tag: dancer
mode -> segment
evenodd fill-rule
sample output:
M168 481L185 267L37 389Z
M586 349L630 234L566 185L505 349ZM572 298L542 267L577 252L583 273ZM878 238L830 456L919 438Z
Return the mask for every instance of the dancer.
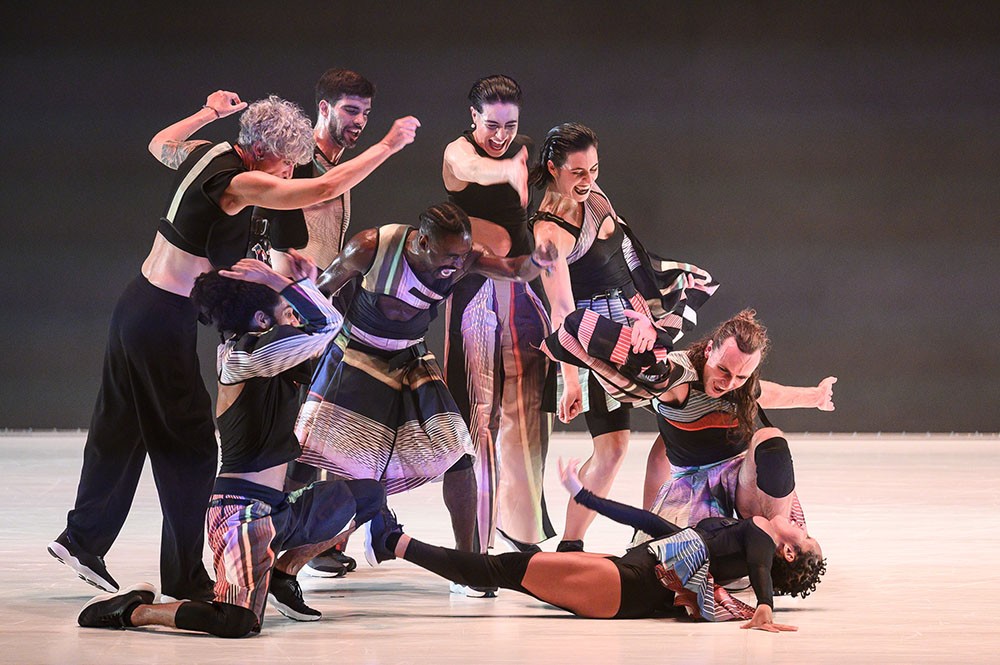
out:
M313 131L316 146L311 161L294 169L293 178L314 177L343 168L338 166L347 151L354 149L367 124L375 94L375 85L358 73L347 69L333 68L323 73L316 83L315 94L317 119ZM269 233L270 257L277 271L287 274L287 248L298 248L324 269L339 253L346 241L351 217L351 189L347 189L339 196L299 210L284 211L260 209L254 211L256 223L264 226ZM356 561L339 549L346 546L346 542L312 559L303 569L309 574L324 577L338 577L356 569ZM285 491L293 491L317 480L326 479L326 472L293 460L289 465ZM367 175L379 164L372 164Z
M219 331L223 339L219 348L217 417L222 447L222 463L209 505L207 524L217 577L214 600L156 603L152 585L137 585L120 594L98 597L86 605L78 619L80 626L111 628L154 625L204 632L223 637L242 637L260 632L268 591L288 602L279 606L285 615L302 620L318 620L321 614L304 605L294 575L275 566L276 553L284 547L311 546L315 553L329 546L332 540L370 519L385 501L384 489L374 480L328 481L315 483L290 495L282 491L287 463L301 452L292 430L298 408L297 385L311 376L309 360L321 354L339 330L341 318L315 286L316 265L292 249L289 267L295 282L252 259L243 259L229 270L207 272L196 279L191 296L194 305Z
M591 129L576 123L565 123L549 130L541 151L539 164L532 172L531 183L546 190L534 220L534 233L537 242L552 242L561 254L553 270L541 277L551 308L553 328L559 328L566 316L580 307L613 321L632 321L630 344L635 352L649 351L656 343L669 348L695 321L695 312L718 286L706 272L687 264L664 261L646 252L596 183L599 171L597 137ZM598 383L565 362L560 368L561 390L556 409L561 420L567 423L583 411L593 442L593 453L582 469L583 478L598 496L607 494L627 451L630 431L630 406L611 399ZM595 514L572 500L567 508L565 529L559 551L583 550L583 538Z
M684 351L668 352L660 347L640 353L622 353L629 345L633 329L580 309L564 319L563 326L545 341L541 349L553 358L590 368L612 396L623 401L654 400L661 435L666 442L674 480L663 483L656 500L649 499L652 473L647 474L646 499L660 516L681 525L692 525L709 516L756 515L771 517L780 514L804 526L805 521L792 486L779 496L786 499L777 504L752 500L737 501L741 474L757 475L751 470L758 456L766 456L791 470L791 459L784 433L768 424L757 404L771 408L813 407L832 411L832 387L837 378L828 377L814 387L790 387L760 380L760 365L770 346L766 330L756 319L754 310L745 310L719 325L712 334ZM788 485L788 473L778 471L786 479L770 481L776 490ZM753 460L744 456L749 446L755 450ZM660 463L651 457L650 469Z
M320 279L321 290L337 294L338 310L345 312L344 329L323 357L295 427L303 448L301 460L348 478L373 478L383 481L389 494L411 489L442 476L444 496L459 549L472 551L476 518L476 480L472 468L475 451L466 426L442 378L436 362L423 340L437 307L462 279L480 274L492 279L529 281L555 260L550 245L540 245L530 255L510 258L494 257L472 241L468 216L455 204L441 203L421 213L419 229L396 224L362 232L352 238Z
M783 518L742 520L711 518L690 529L682 529L648 512L599 497L582 487L575 459L564 465L560 459L560 479L575 500L616 521L655 534L657 541L630 549L621 557L581 552L516 552L494 555L460 552L426 544L405 534L389 509L383 509L369 524L371 557L380 562L398 557L465 585L496 585L521 592L585 618L647 618L666 615L673 606L684 606L689 614L709 620L748 619L741 627L777 632L797 629L773 622L773 594L807 595L813 591L826 567L818 543ZM728 579L750 575L757 604L754 609L732 598L720 603L712 593L714 579Z
M250 207L297 208L331 198L360 181L371 163L380 163L412 141L418 122L412 117L397 122L384 140L350 163L354 169L312 179L286 180L295 164L309 160L313 145L310 123L298 107L274 96L247 107L234 92L218 91L210 95L201 110L159 132L150 142L150 151L166 165L179 171L174 189L141 272L124 291L113 313L100 391L88 435L75 507L68 513L66 529L48 546L51 554L74 569L86 581L106 591L119 589L103 562L129 512L145 458L149 454L163 513L160 565L162 591L176 598L211 600L213 584L202 563L205 512L214 481L218 454L210 398L202 382L196 350L197 313L188 298L196 276L212 268L232 265L250 250ZM187 140L198 128L243 109L237 145Z
M493 545L495 528L507 542L519 550L538 549L536 544L556 534L547 515L543 491L544 468L552 417L540 408L548 360L536 349L549 330L546 309L537 295L541 283L496 282L481 275L464 279L454 290L446 308L445 377L470 432L477 453L478 509L478 550L484 552ZM527 223L528 177L527 161L530 139L517 133L522 94L517 82L501 74L478 79L469 92L472 127L444 149L443 180L451 201L459 205L471 218L473 241L497 256L529 255L535 244ZM483 591L455 588L456 592L479 596Z

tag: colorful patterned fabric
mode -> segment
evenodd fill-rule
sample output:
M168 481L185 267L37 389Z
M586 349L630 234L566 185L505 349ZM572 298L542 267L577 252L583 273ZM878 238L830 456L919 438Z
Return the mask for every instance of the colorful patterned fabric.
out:
M521 542L537 543L555 535L546 508L543 491L544 466L551 427L551 417L540 406L548 361L536 348L549 331L548 317L540 300L528 284L495 281L471 275L458 284L448 302L446 313L445 374L449 388L468 425L477 456L475 467L479 495L477 520L480 552L492 546L497 525L507 535Z
M302 447L301 461L347 478L368 478L384 481L389 494L410 490L438 478L465 454L476 454L468 430L444 382L438 365L432 354L425 352L393 370L393 354L363 348L352 342L342 348L340 339L329 347L314 378L306 401L301 407L295 430Z
M674 605L685 607L690 616L699 616L708 621L724 621L734 619L750 619L754 609L733 597L720 587L716 585L709 571L709 556L704 540L690 527L670 536L652 541L647 544L648 549L660 562L656 568L657 576L662 584L675 593Z
M740 455L711 465L686 467L671 466L671 477L660 489L652 505L651 511L668 521L681 526L692 527L707 517L733 517L735 513L735 497L739 475L745 455Z

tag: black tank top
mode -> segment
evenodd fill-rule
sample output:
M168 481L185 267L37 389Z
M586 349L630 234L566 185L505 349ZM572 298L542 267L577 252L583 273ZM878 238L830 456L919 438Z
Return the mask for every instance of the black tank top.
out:
M475 183L468 183L466 187L459 191L448 190L449 200L463 209L469 216L482 218L494 223L505 229L511 238L511 249L507 256L519 256L531 253L534 248L533 237L528 228L526 209L521 206L518 192L508 183L489 185L482 185ZM531 141L527 136L518 134L512 141L507 151L499 158L494 158L475 142L471 130L462 133L462 137L469 141L479 156L495 159L510 159L516 156L523 146L530 146Z
M613 234L605 239L595 237L591 246L586 253L568 266L574 299L579 300L586 299L613 289L620 289L628 296L633 295L635 291L628 265L622 250L624 232L620 224L615 221ZM559 217L547 212L539 212L533 219L553 222L576 238L580 236L582 230Z

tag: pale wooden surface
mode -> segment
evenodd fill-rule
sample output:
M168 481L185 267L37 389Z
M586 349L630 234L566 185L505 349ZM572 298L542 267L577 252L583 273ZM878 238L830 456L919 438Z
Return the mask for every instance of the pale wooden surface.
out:
M1000 663L1000 610L995 602L1000 591L1000 439L996 436L790 436L802 499L811 530L822 542L830 569L815 594L804 600L776 599L777 621L799 625L799 632L776 635L740 630L736 624L683 623L669 620L601 621L579 619L509 590L493 601L449 596L447 582L399 560L373 570L363 563L360 537L351 542L350 552L362 561L358 571L339 581L300 577L310 603L325 613L321 622L291 622L269 609L262 636L236 641L158 630L107 631L77 628L74 618L93 591L47 554L44 546L61 530L75 494L83 443L83 434L0 435L0 528L3 562L0 568L0 663L494 663L591 663L633 665L643 662L838 663ZM155 582L160 515L147 469L131 518L107 558L109 569L123 585L145 580ZM390 500L409 533L430 543L452 543L438 484ZM566 496L556 480L556 457L587 455L590 441L580 436L561 435L553 441L546 487L555 525L561 527ZM631 451L611 496L638 504L645 458L652 435L634 433ZM630 533L598 517L587 539L588 550L620 552Z

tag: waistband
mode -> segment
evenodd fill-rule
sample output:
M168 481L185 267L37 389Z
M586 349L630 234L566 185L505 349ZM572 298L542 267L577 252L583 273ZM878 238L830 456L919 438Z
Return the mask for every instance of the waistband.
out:
M224 477L217 477L213 489L213 497L209 502L210 507L217 507L223 505L237 505L245 503L235 498L215 498L216 495L233 495L247 499L261 501L273 507L279 505L287 499L284 492L240 478Z

